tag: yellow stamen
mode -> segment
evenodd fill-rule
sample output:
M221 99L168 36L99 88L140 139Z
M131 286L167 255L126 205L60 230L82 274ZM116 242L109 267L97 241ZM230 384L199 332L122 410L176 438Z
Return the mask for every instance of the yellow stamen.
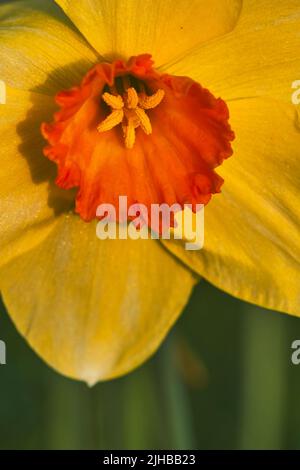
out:
M101 122L97 128L98 132L104 132L110 130L122 122L124 115L124 114L123 110L114 110L108 117Z
M158 89L153 95L149 96L148 96L144 93L140 93L139 96L139 106L144 109L150 109L154 108L159 105L163 98L165 94L164 90L160 89Z
M121 109L124 107L124 103L122 97L119 95L115 95L105 92L102 96L102 98L108 106L109 106L113 109L118 110L116 109Z
M152 128L151 123L149 118L143 109L142 109L138 107L135 110L136 114L139 119L142 130L148 135L150 135L152 132Z
M123 126L123 131L125 142L125 144L126 148L130 149L133 148L135 141L135 127L136 127L132 119L129 119L127 125Z
M126 102L128 108L130 109L134 109L137 107L139 100L139 98L136 91L133 87L131 87L127 89L127 93Z
M149 136L152 132L152 128L150 120L145 111L146 110L155 108L162 100L165 94L164 90L159 89L151 96L146 96L144 84L139 84L140 94L130 85L129 77L122 77L124 96L118 95L114 89L112 93L103 92L102 99L113 111L101 122L97 128L99 132L109 131L119 124L122 123L123 132L126 148L131 149L135 142L135 129L139 127Z

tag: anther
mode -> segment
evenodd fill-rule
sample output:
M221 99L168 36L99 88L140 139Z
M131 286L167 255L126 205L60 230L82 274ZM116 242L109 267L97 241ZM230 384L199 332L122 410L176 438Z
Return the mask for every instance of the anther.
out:
M103 101L112 109L112 112L101 122L97 128L99 132L104 132L112 129L116 126L121 123L123 131L124 139L126 148L131 149L135 142L135 129L139 127L149 136L152 132L152 127L149 117L144 110L152 109L159 105L163 98L165 93L163 89L158 89L153 95L147 96L145 92L145 88L142 83L138 83L138 89L142 91L138 93L135 88L131 86L129 77L125 76L121 78L124 91L123 96L119 95L115 89L110 91L113 93L104 92L102 96Z

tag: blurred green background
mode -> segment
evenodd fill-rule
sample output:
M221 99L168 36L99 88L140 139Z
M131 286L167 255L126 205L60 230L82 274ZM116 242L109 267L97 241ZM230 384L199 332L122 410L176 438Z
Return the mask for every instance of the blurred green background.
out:
M244 303L225 294L202 281L196 288L186 309L160 350L146 364L127 376L89 388L85 384L64 378L47 367L29 347L16 331L3 306L0 317L0 338L7 344L7 365L0 366L0 449L7 449L182 449L300 449L300 367L291 363L291 344L294 339L300 339L300 319L269 311Z

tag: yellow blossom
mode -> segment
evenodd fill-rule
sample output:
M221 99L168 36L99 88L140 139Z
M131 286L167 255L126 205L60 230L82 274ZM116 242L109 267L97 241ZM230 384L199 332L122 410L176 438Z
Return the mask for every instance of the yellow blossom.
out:
M0 287L6 307L19 331L48 364L67 376L84 380L90 384L126 373L146 360L158 347L182 311L196 282L202 277L232 295L268 308L299 315L299 194L300 138L297 108L292 102L293 84L300 76L300 5L298 0L209 0L198 0L190 3L186 0L42 0L23 0L0 6L0 79L6 83L6 104L0 104L1 145L0 192L0 230L1 242ZM146 52L152 54L158 72L190 77L227 102L236 139L233 143L234 155L218 170L225 182L221 192L205 208L205 243L202 251L185 251L183 241L137 240L97 240L95 221L85 222L73 211L74 191L61 189L55 184L56 166L41 154L45 144L40 132L40 123L49 122L56 109L53 98L57 92L78 85L88 70L96 64L121 58L125 60ZM125 131L128 147L132 147L136 124L151 132L141 97L134 109L139 121ZM125 111L106 101L117 114L115 122L122 123Z

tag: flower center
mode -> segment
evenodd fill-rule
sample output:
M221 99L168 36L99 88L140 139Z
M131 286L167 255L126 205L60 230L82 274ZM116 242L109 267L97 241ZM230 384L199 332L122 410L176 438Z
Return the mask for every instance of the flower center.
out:
M163 89L158 89L155 93L149 96L146 93L144 84L139 81L137 86L139 90L138 91L131 85L129 76L124 76L121 80L121 85L124 91L119 94L116 85L109 87L110 92L105 91L102 95L103 101L111 108L111 112L97 127L98 132L106 132L121 124L122 126L125 147L129 149L133 148L135 141L135 129L139 127L143 130L146 135L152 134L152 128L150 120L145 110L153 109L159 105L163 98L165 93Z
M60 109L55 112L52 123L42 123L41 130L48 144L44 149L44 155L55 163L58 168L56 183L61 189L77 188L75 210L84 220L89 221L97 217L97 207L103 203L113 205L119 215L119 196L127 196L128 207L137 204L143 204L150 215L152 204L165 204L169 207L176 203L182 208L189 203L194 211L198 204L207 204L214 193L220 192L223 181L215 169L232 154L231 141L235 138L229 123L229 111L226 104L221 98L217 98L191 78L160 73L153 67L154 63L149 53L131 57L126 63L122 60L99 63L92 67L78 85L57 94L55 99ZM119 222L125 222L117 216Z

